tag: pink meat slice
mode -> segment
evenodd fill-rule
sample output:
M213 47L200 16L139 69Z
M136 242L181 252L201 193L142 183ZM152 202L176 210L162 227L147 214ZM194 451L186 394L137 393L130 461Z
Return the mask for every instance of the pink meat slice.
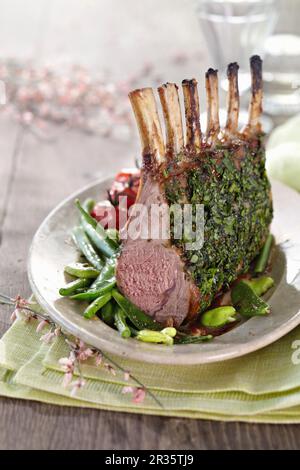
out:
M156 241L137 240L126 244L118 262L117 277L117 283L119 288L129 300L159 322L165 323L169 319L173 319L175 324L180 325L188 313L190 298L190 288L183 269L183 265L178 255L175 250L166 247Z
M192 283L185 273L183 261L178 253L168 240L140 239L133 240L129 238L123 242L122 251L117 264L117 285L121 292L134 304L157 321L167 325L172 321L175 326L179 326L189 314L192 291ZM145 204L148 208L152 203L159 204L165 202L158 183L152 181L144 182L139 199L139 204Z

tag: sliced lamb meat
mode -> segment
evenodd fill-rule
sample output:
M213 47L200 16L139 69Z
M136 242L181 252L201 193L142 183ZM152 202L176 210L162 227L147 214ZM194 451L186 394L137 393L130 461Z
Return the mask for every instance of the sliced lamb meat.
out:
M187 278L184 268L184 264L176 250L165 246L158 241L154 240L149 241L143 240L137 240L125 244L118 266L117 277L118 286L123 293L136 305L159 322L164 323L169 323L172 319L175 325L180 325L186 317L189 311L190 297L190 282Z
M258 56L253 56L250 61L252 76L252 93L249 112L249 123L242 132L238 131L239 96L237 75L239 67L235 63L228 66L229 91L228 96L228 116L225 130L220 130L218 111L218 84L217 71L210 68L206 74L207 106L208 118L205 136L201 132L199 116L199 100L196 80L183 80L183 89L186 124L186 137L184 138L180 104L177 85L168 83L158 89L164 117L166 133L166 144L163 137L154 94L151 88L135 90L129 94L139 129L143 152L143 164L141 182L137 200L146 210L141 212L135 204L125 231L121 233L123 240L121 252L117 265L117 284L122 293L137 306L161 323L179 325L192 319L209 306L216 294L249 269L249 265L260 249L267 235L272 217L272 206L269 183L265 173L265 155L261 140L260 118L262 97L262 62ZM194 212L197 204L203 204L205 220L203 248L192 248L183 235L179 239L175 237L175 219L164 218L160 212L154 217L150 209L155 205L168 211L174 203L182 207L189 203Z
M139 214L132 214L129 222L130 228L135 220L135 230L138 234L140 229L143 235L135 239L130 235L123 243L122 253L118 261L117 272L117 283L119 288L129 300L159 322L166 324L180 325L187 316L190 310L190 305L194 302L195 294L192 281L185 271L184 263L177 248L172 246L168 237L168 227L163 224L170 219L160 218L158 213L151 216L150 208L153 204L160 208L164 203L167 207L167 201L160 184L149 175L144 180L138 199L138 203L146 207L147 211L139 218ZM148 232L165 233L164 239L148 239ZM155 230L152 224L156 224Z

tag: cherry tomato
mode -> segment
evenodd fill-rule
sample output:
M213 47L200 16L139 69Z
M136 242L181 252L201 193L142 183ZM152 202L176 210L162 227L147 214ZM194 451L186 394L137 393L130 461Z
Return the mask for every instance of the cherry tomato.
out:
M117 174L115 179L109 192L109 200L113 205L118 206L120 196L127 197L127 208L131 207L135 202L139 186L140 178L140 170L124 170Z
M131 170L123 170L117 174L113 183L108 192L108 201L102 201L96 204L91 215L105 227L103 228L117 228L118 230L123 227L128 215L128 209L135 203L140 181L140 171L135 169ZM126 197L126 207L123 202L120 204L120 197Z

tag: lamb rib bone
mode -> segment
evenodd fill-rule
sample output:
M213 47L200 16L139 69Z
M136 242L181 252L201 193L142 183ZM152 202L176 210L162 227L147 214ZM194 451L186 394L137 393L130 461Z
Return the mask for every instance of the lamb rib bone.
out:
M184 146L184 142L181 111L177 85L173 83L166 83L158 88L161 103L165 122L166 132L166 149L167 157L171 159L181 152Z
M239 106L239 99L238 76L238 71L239 67L236 62L228 65L227 71L228 83L228 93L227 97L228 101L227 108L227 119L225 129L225 133L228 137L232 136L236 134L238 130Z
M190 80L182 80L182 86L184 98L185 113L186 123L186 150L192 152L196 152L200 150L201 146L201 135L200 120L199 101L197 83L198 82L194 79Z
M206 137L209 144L213 144L217 141L218 135L220 131L219 114L219 106L218 83L218 71L211 68L206 72L206 82L207 104L207 124Z
M151 155L158 163L162 163L165 159L165 148L163 136L157 108L154 94L152 88L141 88L133 91L129 93L129 96L138 126L142 145L142 153L144 157Z
M262 132L262 129L260 120L262 112L262 101L263 97L262 80L262 59L257 55L255 55L250 58L251 78L251 97L249 107L249 114L248 123L244 130L245 136L254 135Z

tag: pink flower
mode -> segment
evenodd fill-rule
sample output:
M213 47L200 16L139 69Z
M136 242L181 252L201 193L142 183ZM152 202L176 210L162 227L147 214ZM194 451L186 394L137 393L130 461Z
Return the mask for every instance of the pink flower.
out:
M134 393L133 400L134 403L138 404L143 402L145 398L146 394L146 392L144 388L139 388L141 387L137 388L136 389Z
M65 357L64 358L60 358L58 362L62 367L63 371L67 373L72 373L73 375L75 364L75 362L73 358L69 357L70 358Z
M33 116L34 117L32 113L28 111L27 111L22 114L22 119L25 124L29 124L33 120Z
M77 346L75 343L67 339L65 340L69 347L75 349Z
M130 386L124 386L122 390L123 395L124 394L133 393L135 392L135 388Z
M136 404L142 403L144 401L146 394L146 393L145 389L141 387L137 387L125 386L124 388L123 386L122 392L123 394L132 393L133 395L133 402Z
M15 304L17 309L21 309L28 306L29 304L27 300L22 298L19 294L15 299L14 298Z
M130 377L130 373L127 371L125 371L124 374L124 379L125 381L129 381Z
M73 398L74 397L79 389L85 386L86 382L83 378L80 378L75 381L71 383L72 389L70 394Z
M70 383L71 383L73 376L72 372L68 372L64 374L63 382L62 383L64 388L67 388Z
M76 362L76 356L74 351L72 350L71 350L69 355L69 359L74 363Z
M60 362L58 363L64 367L68 367L72 365L73 365L73 361L69 358L65 357L61 357L63 358L60 358L58 362Z
M82 340L77 340L77 342L75 348L74 347L77 360L82 362L87 360L90 357L94 355L94 351L90 348L88 348Z
M55 336L55 335L53 331L50 331L47 333L42 336L41 336L40 340L46 343L47 344L48 344L52 341Z
M101 365L102 363L103 357L101 353L97 353L96 357L95 358L95 363L97 367Z
M48 323L46 320L41 320L38 324L37 329L36 327L36 332L38 333L42 331L45 326L49 324Z
M87 349L80 350L77 355L77 359L82 362L82 361L86 361L89 357L93 356L94 353L93 352L90 348L85 348Z
M115 370L110 364L106 363L104 365L105 369L113 375L116 376L116 372Z
M12 313L10 319L11 322L13 323L18 317L18 309L15 309Z
M24 316L24 318L23 316L25 322L28 323L35 317L32 314L25 311L26 312L22 311L22 309L21 312L23 312Z

